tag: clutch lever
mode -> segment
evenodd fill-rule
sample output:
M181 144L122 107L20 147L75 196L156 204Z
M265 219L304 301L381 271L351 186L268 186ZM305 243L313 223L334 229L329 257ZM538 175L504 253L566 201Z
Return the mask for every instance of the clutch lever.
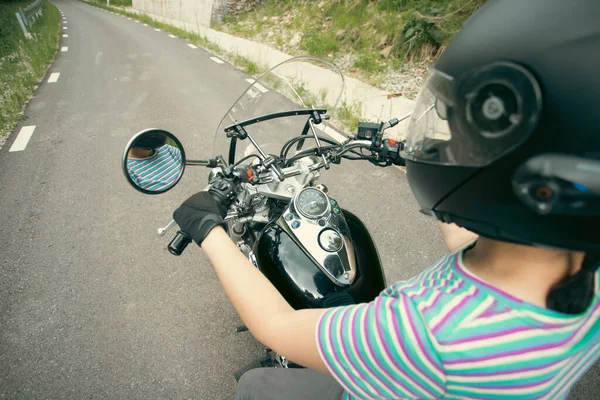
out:
M157 232L159 236L164 236L166 232L173 228L173 227L177 225L174 219L168 225L163 228L158 228Z

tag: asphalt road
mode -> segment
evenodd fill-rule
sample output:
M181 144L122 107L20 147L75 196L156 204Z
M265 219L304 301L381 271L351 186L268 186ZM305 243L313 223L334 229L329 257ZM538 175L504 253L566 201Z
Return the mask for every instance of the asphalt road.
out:
M53 0L67 18L61 45L69 49L59 53L48 74L60 72L57 83L43 83L26 109L27 120L16 127L37 126L24 151L8 152L17 135L13 134L0 152L0 384L0 398L170 398L229 399L234 394L234 371L262 353L262 348L248 335L233 332L240 321L225 297L213 271L200 250L191 247L179 258L170 255L165 247L169 239L156 236L156 228L169 222L172 212L184 199L206 184L207 170L189 168L177 188L161 196L145 196L132 189L121 174L120 159L125 144L134 133L149 127L159 127L177 134L191 159L211 156L212 136L222 116L247 85L246 76L228 64L216 64L204 50L189 48L186 42L136 22L75 1ZM445 251L435 223L419 213L402 172L395 168L381 169L359 162L343 164L326 173L323 180L343 206L363 218L378 243L388 282L407 278L436 261ZM574 398L592 398L594 379L589 378Z

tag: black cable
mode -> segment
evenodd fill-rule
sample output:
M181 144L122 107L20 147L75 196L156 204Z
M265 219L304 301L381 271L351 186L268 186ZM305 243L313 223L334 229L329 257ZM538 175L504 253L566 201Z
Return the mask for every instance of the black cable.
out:
M287 141L283 146L280 154L280 158L284 160L287 156L287 154L292 146L292 145L301 140L310 139L314 139L314 136L302 135L293 138ZM316 136L320 139L319 140L325 143L332 145L337 145L338 143L330 139L319 136Z
M254 154L251 154L239 160L233 165L236 166L237 166L243 162L253 157L255 157L259 159L260 161L260 157L258 155Z
M354 157L343 155L342 158L350 160L373 160L374 158L375 157L369 156L360 156Z
M298 153L294 156L287 160L283 163L287 166L291 165L294 162L302 158L312 155L317 155L316 152L317 148L313 148L313 149L306 150ZM336 148L339 144L336 145L328 146L323 146L322 145L321 150L328 150Z

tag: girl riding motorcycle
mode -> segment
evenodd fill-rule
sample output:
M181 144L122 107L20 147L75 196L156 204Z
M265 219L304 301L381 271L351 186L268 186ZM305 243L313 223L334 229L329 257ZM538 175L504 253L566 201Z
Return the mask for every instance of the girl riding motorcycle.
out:
M390 286L371 302L335 308L294 310L271 284L236 247L222 228L224 210L207 191L188 198L173 214L177 224L205 251L238 314L258 341L292 361L311 369L258 369L247 372L239 382L237 399L418 398L566 398L571 387L600 356L600 298L599 294L600 238L596 230L600 223L600 105L597 73L600 69L600 4L592 0L531 0L524 2L493 0L472 16L436 63L418 99L403 152L409 183L423 211L446 223L455 224L478 234L476 240L458 239L459 248L416 277ZM444 226L448 244L456 240L451 226Z

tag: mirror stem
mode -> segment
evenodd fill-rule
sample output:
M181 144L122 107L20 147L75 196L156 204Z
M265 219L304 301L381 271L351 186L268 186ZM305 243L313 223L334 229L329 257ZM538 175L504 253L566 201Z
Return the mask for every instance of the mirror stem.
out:
M212 167L210 166L216 167L218 163L217 160L211 159L213 160L193 160L187 159L185 165L188 166L201 166Z

